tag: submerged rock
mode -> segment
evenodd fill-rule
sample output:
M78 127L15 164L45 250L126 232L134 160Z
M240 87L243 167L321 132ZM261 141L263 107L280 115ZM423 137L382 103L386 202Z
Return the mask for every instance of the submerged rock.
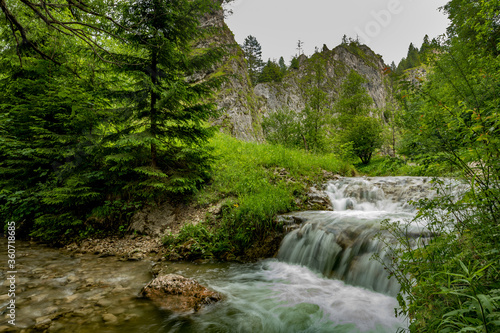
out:
M187 313L196 312L206 305L212 304L219 301L223 298L219 293L212 291L201 285L197 281L175 274L165 274L157 277L148 283L142 290L140 295L151 300L160 307L178 313Z

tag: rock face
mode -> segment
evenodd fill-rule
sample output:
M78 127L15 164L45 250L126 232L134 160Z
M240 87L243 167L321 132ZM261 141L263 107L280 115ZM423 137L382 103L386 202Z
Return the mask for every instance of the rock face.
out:
M151 299L156 304L161 308L169 310L178 313L189 313L196 312L204 306L218 302L222 299L221 295L201 285L195 280L186 278L180 275L174 274L160 275L154 279L145 286L141 292L141 296Z
M383 109L391 97L389 85L383 73L386 67L380 55L375 54L368 46L352 43L348 45L341 45L331 50L324 48L321 53L317 53L309 58L303 55L299 59L299 68L290 70L281 82L265 83L258 84L254 89L255 94L260 98L261 103L260 108L265 114L277 109L286 108L299 112L304 109L309 97L305 89L312 83L307 81L306 76L315 73L317 64L321 62L321 70L323 71L322 90L326 92L332 105L336 100L341 84L352 69L369 81L364 85L373 101L374 108Z
M213 124L219 126L221 130L237 138L247 141L263 141L262 129L260 125L261 121L261 117L258 106L258 98L255 94L249 77L245 59L242 50L236 42L233 34L224 21L224 13L222 9L205 18L203 24L220 29L220 33L215 37L204 43L213 43L217 45L226 47L228 51L221 67L216 70L216 74L226 74L228 79L221 88L216 97L216 101L220 114L218 118L213 120Z
M304 82L304 78L314 72L315 61L319 58L324 59L325 78L323 84L331 103L335 102L340 86L350 70L354 70L369 81L365 85L374 102L374 108L383 109L390 98L390 91L388 82L383 73L386 66L381 57L366 46L355 43L343 44L330 51L325 45L322 50L309 58L303 54L299 58L299 68L288 71L281 83L262 83L253 87L250 80L243 52L236 42L233 34L224 21L224 14L222 9L204 18L203 24L220 28L220 33L208 41L204 41L203 47L213 43L227 47L228 53L219 69L214 70L215 74L228 74L228 80L219 91L215 99L221 115L213 120L213 124L219 126L222 131L245 141L263 141L262 120L268 113L280 108L287 107L295 111L302 111L309 97L305 90L310 83ZM204 78L201 74L196 80Z
M157 237L164 235L167 229L171 228L176 222L176 216L174 213L174 209L169 203L165 203L159 207L149 207L135 214L132 218L128 231L144 234Z

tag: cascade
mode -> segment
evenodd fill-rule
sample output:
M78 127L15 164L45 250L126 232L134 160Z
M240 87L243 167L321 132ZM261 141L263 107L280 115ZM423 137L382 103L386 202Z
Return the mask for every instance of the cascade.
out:
M416 211L408 202L432 197L435 193L428 178L416 177L376 177L372 178L345 178L327 183L326 191L332 204L333 211L309 211L292 214L305 222L301 227L289 233L282 242L278 255L279 260L287 263L303 265L328 277L342 280L349 284L363 287L393 296L397 294L399 286L395 278L390 278L380 262L371 258L376 255L383 260L389 255L384 243L391 241L390 235L380 229L383 220L410 222ZM418 235L419 231L416 226L414 232Z

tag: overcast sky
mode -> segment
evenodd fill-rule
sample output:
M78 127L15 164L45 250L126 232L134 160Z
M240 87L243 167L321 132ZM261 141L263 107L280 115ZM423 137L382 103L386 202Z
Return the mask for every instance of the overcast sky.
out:
M431 39L445 33L448 22L446 15L437 9L448 2L447 0L235 0L231 7L234 13L225 20L235 35L236 40L240 45L248 35L254 35L262 46L262 57L265 62L269 58L278 60L282 55L288 64L292 56L296 55L298 39L304 42L303 51L308 56L314 53L315 47L321 48L325 43L330 50L340 44L344 34L352 38L359 36L360 41L382 56L387 65L393 61L397 64L406 54L410 41L419 48L426 33Z

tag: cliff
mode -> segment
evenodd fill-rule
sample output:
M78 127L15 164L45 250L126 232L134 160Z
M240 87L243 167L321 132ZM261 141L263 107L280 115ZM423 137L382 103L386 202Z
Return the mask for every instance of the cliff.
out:
M286 107L296 111L304 110L308 97L306 91L311 77L318 69L319 62L323 76L321 86L327 94L331 105L335 102L341 85L350 70L354 70L367 79L366 88L374 103L374 108L383 109L390 98L390 86L387 79L383 73L386 66L381 57L366 46L353 42L346 44L342 44L330 51L324 46L322 51L316 53L309 58L302 54L299 58L299 67L295 69L289 69L281 82L261 83L253 87L250 81L244 56L231 31L224 22L224 14L221 10L207 17L205 24L220 28L221 33L212 41L220 45L225 45L229 51L221 68L216 70L228 74L229 78L217 95L216 100L221 115L212 121L223 131L237 138L247 141L264 141L261 124L262 118L270 111Z
M243 52L235 40L234 35L224 22L224 13L222 9L206 17L203 24L218 28L220 32L216 37L204 42L212 43L227 48L228 53L225 58L221 67L215 71L221 74L227 74L228 80L217 93L216 100L220 114L218 118L213 120L213 124L219 126L221 130L237 138L247 141L263 141L262 127L260 126L261 120L257 101L258 99L253 90L250 80Z
M311 84L310 77L320 70L321 87L327 94L331 104L335 102L341 85L350 70L354 70L367 80L365 86L374 103L374 107L381 109L385 108L390 92L388 80L383 74L385 65L381 57L366 46L353 43L348 45L344 44L338 46L331 51L325 47L319 52L308 58L303 55L299 58L299 69L290 69L281 82L263 83L257 85L254 89L255 94L260 98L260 108L264 113L273 110L286 107L296 111L303 110L308 98L306 91L307 85Z

